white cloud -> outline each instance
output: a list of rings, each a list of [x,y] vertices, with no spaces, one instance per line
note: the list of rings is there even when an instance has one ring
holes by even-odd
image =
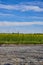
[[[21,17],[17,15],[13,14],[5,13],[1,12],[0,15],[1,16],[10,16],[17,17],[23,19],[43,19],[43,16],[27,16],[29,17],[25,16],[21,16]]]
[[[25,5],[21,4],[12,5],[8,5],[0,4],[0,8],[11,10],[17,10],[22,11],[22,12],[31,10],[36,11],[38,12],[43,11],[43,8],[42,8],[38,6],[33,5],[29,5],[23,4]]]
[[[13,14],[1,13],[0,12],[0,16],[15,16]]]
[[[41,6],[43,7],[43,2],[39,1],[34,1],[32,2],[23,2],[19,4],[21,4],[32,5],[33,5],[36,6],[34,5]]]
[[[37,25],[43,25],[43,22],[0,22],[0,26],[28,26],[36,24]]]

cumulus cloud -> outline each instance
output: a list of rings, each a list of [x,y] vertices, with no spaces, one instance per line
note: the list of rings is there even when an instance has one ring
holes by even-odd
[[[0,26],[26,26],[29,25],[27,26],[34,25],[43,25],[43,22],[0,22]]]
[[[43,11],[43,8],[42,8],[38,6],[32,5],[20,4],[10,5],[0,4],[0,8],[11,10],[17,10],[22,11],[22,12],[31,10],[39,12]]]

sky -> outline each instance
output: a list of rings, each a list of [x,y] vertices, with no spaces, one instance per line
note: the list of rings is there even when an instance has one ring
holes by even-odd
[[[0,33],[19,33],[17,32],[22,33],[43,33],[43,0],[0,0]]]

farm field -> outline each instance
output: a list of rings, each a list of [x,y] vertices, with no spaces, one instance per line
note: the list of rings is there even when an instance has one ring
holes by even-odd
[[[16,44],[43,44],[43,34],[25,34],[13,33],[0,33],[0,44],[13,44],[11,43]]]
[[[39,45],[27,46],[23,45],[25,46],[21,46],[7,47],[2,46],[4,47],[0,47],[0,65],[43,65],[43,45]]]

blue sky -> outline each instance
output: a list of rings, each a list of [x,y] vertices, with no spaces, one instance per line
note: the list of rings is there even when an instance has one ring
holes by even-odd
[[[7,33],[17,32],[16,33],[18,32],[21,33],[43,33],[43,0],[0,0],[0,33],[4,33],[2,32]]]

